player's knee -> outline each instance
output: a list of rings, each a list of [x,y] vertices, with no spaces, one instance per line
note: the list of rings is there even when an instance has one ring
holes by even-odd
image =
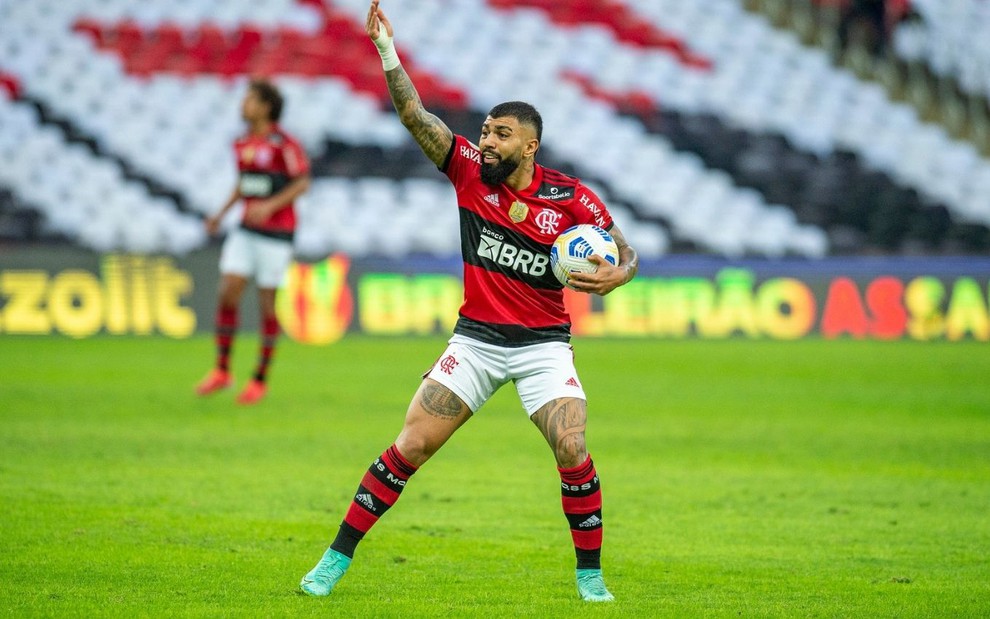
[[[555,457],[559,466],[563,468],[571,468],[581,465],[587,458],[588,454],[583,433],[570,435],[560,440],[555,447]]]
[[[423,436],[414,434],[404,433],[396,440],[395,445],[401,455],[417,468],[423,464],[438,451],[440,445],[434,443]]]
[[[241,290],[236,286],[228,285],[226,286],[222,286],[219,293],[219,303],[222,308],[227,309],[233,309],[239,307],[241,296]]]

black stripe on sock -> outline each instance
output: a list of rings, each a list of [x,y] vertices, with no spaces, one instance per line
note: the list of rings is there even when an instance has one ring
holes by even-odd
[[[576,569],[601,569],[601,549],[589,550],[575,549],[576,551],[577,564]]]
[[[334,550],[352,559],[357,546],[365,534],[345,522],[342,522],[337,535],[330,547]]]

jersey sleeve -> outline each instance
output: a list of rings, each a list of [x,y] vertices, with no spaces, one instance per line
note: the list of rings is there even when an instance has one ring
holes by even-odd
[[[575,218],[578,223],[592,224],[609,231],[614,224],[610,213],[602,200],[590,189],[580,182],[575,189],[575,196],[573,209]]]
[[[286,141],[283,147],[282,154],[285,165],[287,175],[291,178],[295,178],[309,173],[310,169],[310,162],[304,150],[296,140],[292,139]]]
[[[455,134],[449,155],[442,170],[457,190],[467,181],[477,177],[480,160],[480,150],[464,137]]]

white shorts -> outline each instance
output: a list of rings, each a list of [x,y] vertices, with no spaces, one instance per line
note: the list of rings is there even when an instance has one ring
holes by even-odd
[[[504,347],[488,344],[475,339],[455,334],[448,342],[448,347],[425,376],[441,383],[461,398],[472,412],[476,412],[505,383],[512,379],[525,411],[531,416],[550,400],[568,397],[586,399],[575,370],[573,350],[569,343],[551,342],[515,348]]]
[[[292,260],[293,254],[293,243],[288,240],[272,238],[237,227],[229,232],[223,244],[219,265],[221,274],[231,274],[254,280],[258,288],[274,289],[279,287]]]

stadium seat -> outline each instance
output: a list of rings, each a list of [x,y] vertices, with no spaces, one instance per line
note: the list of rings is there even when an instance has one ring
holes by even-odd
[[[829,234],[820,225],[837,225],[823,214],[839,189],[831,177],[846,170],[846,153],[968,222],[987,216],[983,158],[925,124],[907,106],[891,103],[881,91],[832,66],[826,56],[744,10],[738,0],[632,2],[628,0],[563,3],[540,0],[426,0],[387,7],[393,21],[401,23],[400,54],[428,106],[454,119],[481,115],[495,103],[514,97],[533,101],[544,113],[547,125],[542,156],[596,184],[642,239],[641,253],[659,256],[675,244],[733,256],[824,255]],[[402,204],[395,179],[433,174],[390,109],[378,59],[363,32],[367,0],[260,0],[248,3],[232,0],[41,0],[0,5],[0,70],[16,78],[27,98],[45,110],[45,126],[56,127],[53,157],[72,140],[89,141],[96,153],[68,155],[67,164],[127,166],[127,177],[103,178],[102,191],[117,190],[148,214],[129,221],[160,224],[165,211],[184,225],[216,209],[235,181],[229,143],[241,129],[236,109],[249,72],[271,75],[287,93],[286,127],[298,136],[322,169],[348,174],[347,200],[371,214],[348,224],[372,226],[354,241],[308,232],[299,241],[310,251],[351,243],[353,252],[387,251],[377,219],[403,226],[424,213],[419,199],[449,201],[451,195],[414,185],[418,201]],[[181,242],[121,226],[103,235],[89,230],[86,243],[185,248],[196,233]],[[413,235],[401,251],[429,251],[430,242],[455,252],[456,221]],[[335,166],[324,153],[329,143],[382,158],[380,167],[366,161]],[[55,185],[40,196],[41,202],[95,195],[98,188]],[[306,210],[336,223],[333,207],[321,207],[318,177]],[[168,188],[174,197],[163,201],[150,193],[151,186]],[[765,150],[758,142],[768,134],[785,140]],[[39,153],[52,146],[51,138],[39,138]],[[324,194],[336,202],[343,194],[339,187]],[[463,131],[474,139],[479,123]],[[441,188],[445,183],[434,175],[428,182]],[[430,214],[448,223],[452,214]]]

